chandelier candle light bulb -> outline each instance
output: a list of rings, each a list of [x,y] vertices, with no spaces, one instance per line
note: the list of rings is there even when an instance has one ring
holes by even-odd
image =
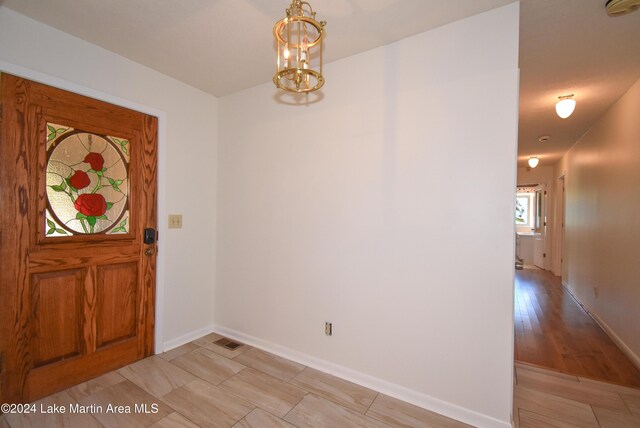
[[[272,30],[277,43],[277,68],[272,81],[277,87],[286,91],[298,93],[308,93],[320,89],[324,84],[324,78],[322,74],[322,53],[325,22],[316,20],[316,14],[308,2],[300,0],[293,0],[286,10],[286,17],[277,22]],[[295,51],[295,55],[291,56],[291,50]]]

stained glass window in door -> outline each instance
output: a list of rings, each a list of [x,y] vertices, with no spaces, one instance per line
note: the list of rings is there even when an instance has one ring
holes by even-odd
[[[101,233],[120,234],[129,232],[129,212],[128,207],[129,185],[129,141],[125,139],[92,133],[52,123],[47,123],[47,149],[46,186],[47,203],[45,219],[46,236],[51,237],[69,236],[79,234],[97,234]]]

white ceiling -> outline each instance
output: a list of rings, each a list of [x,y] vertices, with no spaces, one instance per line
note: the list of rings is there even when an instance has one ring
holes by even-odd
[[[521,5],[520,64],[521,71],[519,127],[519,166],[524,166],[529,156],[540,155],[540,165],[550,165],[556,162],[640,76],[640,11],[614,18],[607,16],[605,6],[606,0],[522,0]],[[567,119],[561,119],[554,113],[557,96],[574,93],[577,104],[575,112]],[[539,144],[538,138],[543,135],[551,135],[551,141]]]
[[[136,61],[217,96],[221,96],[270,81],[275,70],[275,44],[272,32],[273,24],[283,17],[291,0],[48,0],[0,0],[0,4],[35,19]],[[327,21],[324,61],[329,62],[393,42],[460,19],[510,3],[514,0],[310,0],[319,20]]]
[[[2,5],[136,61],[217,96],[221,96],[270,81],[275,67],[275,49],[271,30],[274,23],[283,17],[289,0],[1,0]],[[552,165],[640,76],[640,12],[616,18],[607,17],[604,7],[606,0],[521,0],[520,68],[521,73],[519,139],[519,165],[523,166],[530,155],[540,155],[542,165]],[[329,62],[377,47],[515,1],[511,0],[310,0],[320,20],[328,20],[324,62]],[[564,121],[555,115],[554,107],[557,96],[573,92],[578,103],[575,113]],[[551,141],[543,144],[537,142],[540,135],[551,135]]]

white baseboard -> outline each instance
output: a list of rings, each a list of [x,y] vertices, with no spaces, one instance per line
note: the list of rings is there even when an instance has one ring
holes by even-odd
[[[285,358],[346,380],[420,407],[474,426],[490,428],[511,428],[511,424],[454,404],[427,395],[355,370],[270,342],[258,338],[235,330],[216,325],[213,332]]]
[[[596,314],[592,312],[587,309],[588,312],[594,320],[604,331],[620,349],[626,356],[630,359],[634,366],[640,370],[640,357],[634,353],[618,335]]]
[[[634,353],[628,345],[610,328],[608,324],[593,311],[579,300],[570,288],[567,282],[563,280],[562,284],[571,295],[589,315],[602,329],[611,339],[622,352],[630,359],[634,366],[640,370],[640,357]]]
[[[164,342],[162,352],[166,352],[170,350],[190,342],[211,333],[215,330],[213,324],[205,327],[195,330],[171,340]]]

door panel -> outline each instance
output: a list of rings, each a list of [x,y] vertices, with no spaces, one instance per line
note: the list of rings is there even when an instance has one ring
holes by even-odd
[[[33,366],[37,367],[64,359],[80,355],[83,349],[82,342],[83,329],[82,304],[84,270],[80,269],[71,270],[31,275],[32,326],[32,338],[31,347],[33,354]]]
[[[534,265],[541,269],[546,269],[546,237],[547,233],[546,196],[546,184],[541,184],[535,193],[535,230],[534,253]]]
[[[127,263],[107,266],[98,266],[97,271],[97,348],[99,349],[114,342],[136,336],[137,309],[136,305],[139,285],[137,263]]]
[[[0,210],[0,299],[3,305],[0,314],[0,385],[0,402],[27,402],[63,389],[150,355],[153,351],[156,244],[148,245],[142,242],[142,230],[156,227],[156,207],[157,121],[154,117],[5,74],[0,74],[0,191],[3,195]]]

